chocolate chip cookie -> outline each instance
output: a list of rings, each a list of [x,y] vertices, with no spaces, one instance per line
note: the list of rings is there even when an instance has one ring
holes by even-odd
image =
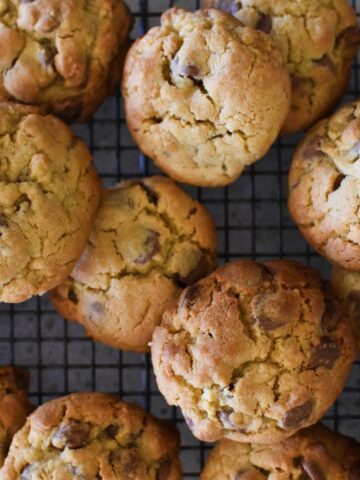
[[[67,125],[53,116],[43,114],[34,107],[27,107],[20,104],[0,104],[0,302],[22,302],[34,295],[42,294],[65,280],[70,273],[74,264],[81,254],[89,237],[93,221],[101,195],[100,181],[92,165],[92,157],[84,142],[75,136]]]
[[[152,29],[132,46],[126,60],[123,84],[127,123],[134,138],[143,152],[154,160],[160,169],[176,180],[190,184],[206,186],[218,186],[231,183],[240,175],[246,166],[261,158],[268,150],[282,127],[290,106],[291,87],[288,73],[280,53],[273,45],[269,37],[262,32],[242,26],[240,22],[232,16],[218,10],[206,10],[194,12],[174,8],[165,12],[161,18],[161,26]]]
[[[234,15],[244,24],[270,34],[276,45],[282,53],[290,72],[292,83],[292,100],[291,109],[283,128],[283,133],[291,133],[307,128],[329,113],[345,95],[350,78],[352,61],[356,56],[360,40],[360,31],[357,24],[356,13],[346,0],[296,0],[284,1],[262,0],[202,0],[202,6],[206,8],[220,8]]]
[[[48,112],[55,113],[67,121],[87,121],[106,97],[112,92],[120,76],[129,31],[132,25],[132,18],[123,0],[94,0],[87,2],[79,0],[3,0],[0,3],[0,101],[17,101],[23,103],[42,106]]]
[[[331,117],[322,121],[313,128],[297,148],[289,173],[289,208],[291,216],[297,224],[301,232],[312,247],[334,264],[340,267],[351,270],[360,270],[360,225],[358,212],[360,207],[360,101],[356,101],[343,107]]]
[[[319,424],[315,426],[301,431],[292,437],[281,442],[266,446],[262,445],[237,443],[230,440],[221,440],[213,450],[200,477],[201,480],[304,480],[355,480],[360,478],[360,446],[353,439],[334,432]]]
[[[138,407],[123,402],[118,398],[109,394],[93,393],[79,393],[51,401],[38,408],[28,419],[25,425],[15,436],[3,468],[0,471],[0,480],[32,480],[47,479],[72,480],[95,479],[109,480],[120,479],[155,480],[181,480],[181,469],[179,459],[179,436],[176,429],[169,424],[156,419]]]
[[[159,388],[170,405],[180,406],[190,428],[196,437],[205,441],[214,441],[225,437],[236,441],[253,443],[271,443],[285,439],[301,429],[317,422],[341,392],[346,378],[356,355],[356,343],[351,320],[344,314],[328,284],[323,284],[317,271],[292,261],[280,260],[269,261],[262,264],[243,260],[228,264],[184,291],[178,302],[165,312],[162,324],[155,329],[152,344],[152,359]]]
[[[104,191],[101,206],[87,247],[68,280],[53,292],[52,299],[55,308],[66,318],[82,324],[89,335],[97,340],[117,348],[141,352],[146,351],[154,328],[160,323],[162,314],[168,301],[179,295],[182,288],[193,283],[214,269],[216,253],[216,228],[210,216],[201,204],[193,200],[171,180],[164,177],[157,176],[137,181],[124,181],[113,189]]]
[[[27,393],[29,385],[30,377],[29,373],[26,369],[18,367],[0,367],[0,468],[3,464],[13,436],[23,425],[27,416],[31,412],[32,407],[28,400]]]
[[[360,343],[360,272],[352,272],[333,266],[331,274],[331,283],[337,296],[344,304],[348,314],[352,318]]]

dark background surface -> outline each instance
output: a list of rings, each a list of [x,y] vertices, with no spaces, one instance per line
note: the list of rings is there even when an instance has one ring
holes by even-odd
[[[55,313],[46,295],[18,305],[0,304],[0,364],[15,364],[27,366],[32,372],[31,395],[36,404],[70,392],[94,390],[118,393],[127,401],[136,403],[160,417],[175,419],[183,437],[181,455],[185,479],[197,478],[209,447],[203,445],[192,436],[184,422],[180,412],[166,404],[157,389],[152,370],[149,356],[120,352],[93,342],[84,336],[82,327],[66,322]],[[289,217],[286,201],[287,197],[287,175],[294,149],[302,135],[297,135],[280,139],[264,158],[246,171],[239,180],[227,188],[205,189],[184,187],[190,194],[204,203],[216,219],[219,241],[219,263],[243,257],[261,260],[281,257],[292,258],[320,269],[325,278],[329,273],[329,264],[315,253],[305,242]],[[76,126],[75,130],[87,143],[93,152],[95,165],[103,180],[104,186],[112,186],[120,179],[157,173],[154,165],[140,154],[126,127],[120,93],[105,102],[90,124]],[[325,423],[332,428],[360,439],[360,362],[356,362],[344,392],[325,418]],[[132,37],[134,38],[158,23],[161,12],[173,5],[194,9],[198,2],[194,0],[172,2],[165,0],[128,0],[128,4],[135,15],[136,22]],[[344,101],[359,97],[358,63],[356,63],[348,95]],[[360,14],[360,0],[352,2]]]

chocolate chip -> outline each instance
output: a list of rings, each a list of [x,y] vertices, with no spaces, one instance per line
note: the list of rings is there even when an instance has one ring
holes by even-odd
[[[79,300],[75,292],[73,291],[75,290],[69,289],[68,294],[68,298],[72,303],[77,304],[79,303]]]
[[[90,307],[92,312],[96,314],[102,314],[104,311],[103,305],[99,302],[93,302]]]
[[[75,122],[77,120],[81,117],[84,108],[82,103],[81,102],[73,105],[69,105],[65,106],[62,110],[57,113],[60,118],[66,122],[71,123]],[[76,101],[79,102],[78,98]]]
[[[0,227],[8,227],[8,222],[6,218],[2,215],[0,213]]]
[[[301,457],[300,461],[300,465],[303,471],[307,474],[310,479],[311,480],[326,480],[325,476],[322,474],[318,466],[312,462],[308,461]]]
[[[360,461],[356,461],[352,466],[350,471],[348,480],[360,480]]]
[[[340,349],[338,343],[328,337],[323,337],[321,340],[319,345],[312,347],[311,352],[311,356],[309,366],[310,369],[316,369],[321,367],[331,369],[334,365],[340,355]]]
[[[258,295],[253,299],[252,304],[252,309],[254,321],[260,328],[266,331],[271,331],[281,327],[285,325],[286,321],[277,317],[276,311],[274,312],[271,311],[271,307],[273,302],[272,299],[274,297],[272,293],[267,293]]]
[[[201,253],[197,264],[184,278],[177,273],[174,278],[178,282],[183,286],[187,286],[191,285],[196,282],[200,279],[208,274],[210,269],[207,257],[204,253]]]
[[[322,150],[321,149],[321,142],[322,138],[318,135],[317,135],[313,137],[312,137],[310,141],[306,142],[302,150],[302,155],[305,160],[313,160],[315,156],[316,157],[323,154]]]
[[[287,430],[290,430],[298,427],[309,419],[313,410],[313,400],[310,399],[303,404],[299,406],[293,408],[287,412],[284,416],[281,421],[282,427]]]
[[[195,77],[200,73],[199,68],[193,65],[187,65],[183,67],[183,74],[187,77]]]
[[[261,14],[260,18],[257,23],[256,25],[256,29],[263,31],[263,32],[268,34],[271,33],[272,29],[272,17],[266,14]]]
[[[233,412],[232,410],[230,411],[221,411],[217,413],[217,415],[220,421],[225,428],[230,429],[234,429],[235,427],[235,425],[230,418],[230,417]]]
[[[148,198],[149,203],[156,205],[158,204],[158,201],[159,197],[156,191],[152,188],[143,182],[139,182],[139,184],[141,187],[145,192]]]
[[[108,436],[113,439],[114,439],[119,431],[119,426],[117,425],[112,424],[107,427],[106,427],[105,431]]]
[[[181,300],[181,302],[180,306],[183,307],[189,307],[194,304],[198,296],[200,291],[200,287],[198,285],[194,285],[184,290]]]
[[[335,65],[331,59],[328,55],[324,55],[321,59],[315,60],[313,62],[320,66],[328,69],[335,73],[336,72],[336,68]]]
[[[335,301],[329,298],[325,298],[325,310],[322,319],[322,326],[325,331],[330,332],[336,329],[340,320],[341,316],[340,311]]]
[[[339,34],[336,40],[336,42],[335,47],[338,48],[342,42],[345,42],[351,44],[355,43],[356,44],[360,42],[360,30],[358,26],[351,26],[349,27],[348,27]]]
[[[147,252],[142,255],[138,257],[134,260],[134,263],[139,264],[144,264],[148,262],[159,252],[160,248],[159,237],[159,233],[152,230],[148,230],[148,235],[144,245],[146,251]]]
[[[172,468],[172,463],[170,458],[167,457],[163,459],[160,462],[159,468],[156,474],[156,480],[167,480],[170,476]]]
[[[90,435],[90,427],[88,423],[84,423],[73,422],[62,426],[55,434],[52,440],[52,444],[57,448],[62,448],[67,447],[70,449],[76,449],[81,448],[87,445]]]

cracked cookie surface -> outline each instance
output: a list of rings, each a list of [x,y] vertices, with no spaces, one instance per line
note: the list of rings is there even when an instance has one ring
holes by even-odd
[[[70,278],[53,292],[52,301],[57,310],[66,318],[82,324],[91,337],[116,348],[135,351],[147,351],[153,330],[160,322],[162,314],[168,302],[179,295],[182,287],[192,284],[214,269],[216,256],[216,230],[212,219],[203,206],[188,195],[168,178],[156,176],[141,180],[125,181],[113,189],[104,191],[102,201],[87,248],[73,270]]]
[[[355,329],[357,333],[360,347],[360,272],[351,272],[338,267],[333,267],[331,273],[331,283],[337,296],[343,303],[354,323]]]
[[[100,181],[92,165],[92,157],[84,142],[73,134],[69,127],[54,116],[41,114],[36,108],[2,103],[0,109],[0,301],[9,303],[22,302],[34,295],[42,294],[65,280],[85,247],[100,198]]]
[[[125,46],[132,23],[131,16],[123,0],[0,0],[0,101],[14,100],[23,103],[42,106],[45,110],[54,113],[68,121],[87,121],[105,98],[111,93],[120,77],[122,62],[125,52]]]
[[[0,480],[40,480],[126,480],[133,478],[139,480],[181,480],[181,470],[179,456],[179,436],[175,427],[148,414],[140,408],[123,402],[113,395],[97,393],[79,393],[47,402],[30,415],[25,425],[14,437],[8,456],[0,473]]]
[[[199,480],[320,480],[356,480],[360,478],[360,447],[355,440],[334,432],[319,424],[315,426],[301,431],[292,437],[274,445],[241,444],[228,440],[222,440],[213,449]]]
[[[283,128],[284,134],[306,129],[329,113],[340,101],[346,92],[350,78],[352,61],[356,56],[360,40],[360,32],[355,11],[346,0],[283,0],[279,1],[267,0],[202,0],[202,7],[207,8],[220,8],[236,16],[242,23],[270,34],[286,61],[292,81],[292,102],[290,111]]]
[[[288,201],[290,213],[306,240],[322,255],[334,264],[349,270],[360,270],[360,223],[359,219],[360,197],[360,101],[344,106],[329,118],[322,121],[313,127],[297,148],[289,173],[289,197]]]
[[[28,390],[30,378],[29,372],[25,368],[7,366],[9,367],[0,367],[0,468],[3,464],[13,436],[24,424],[27,416],[33,409],[28,399]]]
[[[167,11],[161,16],[161,27],[155,27],[133,45],[128,54],[124,70],[123,90],[128,126],[139,147],[167,174],[178,181],[203,186],[218,186],[231,183],[240,175],[245,167],[259,159],[265,154],[279,133],[289,109],[291,90],[289,76],[280,53],[264,33],[243,27],[234,17],[218,10],[206,10],[194,12],[174,8]]]
[[[318,421],[340,393],[356,355],[356,343],[351,321],[344,314],[328,285],[323,283],[316,271],[291,261],[277,260],[261,264],[244,260],[226,265],[184,291],[178,302],[166,311],[161,325],[155,329],[151,346],[154,369],[159,388],[170,405],[180,406],[188,425],[196,437],[205,441],[215,441],[223,437],[242,442],[270,443],[281,440]]]

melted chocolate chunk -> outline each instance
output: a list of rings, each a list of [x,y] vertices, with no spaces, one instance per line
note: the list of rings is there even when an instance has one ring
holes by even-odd
[[[8,227],[8,222],[6,218],[2,215],[0,213],[0,227]]]
[[[360,42],[360,31],[359,27],[354,25],[355,26],[352,26],[348,27],[339,34],[336,40],[336,42],[335,47],[338,48],[342,42],[345,42],[351,44],[355,43],[355,44]]]
[[[113,439],[115,438],[119,431],[119,426],[117,425],[112,424],[107,427],[106,427],[105,431],[108,436]]]
[[[313,409],[313,400],[310,399],[302,405],[295,407],[288,411],[283,417],[281,422],[284,429],[289,430],[297,428],[309,419],[312,413]]]
[[[200,290],[200,286],[196,285],[194,285],[184,290],[182,297],[180,306],[182,307],[184,306],[188,307],[194,304],[199,294]]]
[[[313,62],[322,67],[327,68],[333,72],[334,73],[336,72],[336,68],[335,65],[331,59],[328,55],[324,55],[321,59],[315,60]]]
[[[145,253],[136,258],[134,261],[137,264],[144,264],[152,260],[153,257],[159,252],[160,248],[159,237],[159,233],[152,230],[148,230],[148,235],[146,240],[144,244],[145,249]]]
[[[78,449],[86,446],[88,442],[90,435],[90,426],[86,423],[73,422],[62,426],[55,434],[52,441],[53,445],[57,448],[62,448],[66,447],[70,449]]]
[[[148,198],[149,203],[156,205],[158,204],[159,197],[156,191],[145,183],[143,182],[139,182],[139,184],[141,187],[145,192]]]
[[[196,77],[200,72],[199,68],[193,65],[187,65],[183,67],[183,72],[184,76],[192,78],[192,77]]]
[[[257,21],[256,29],[263,31],[265,33],[270,34],[272,30],[272,17],[266,14],[261,14],[261,16],[258,22]]]
[[[320,148],[322,138],[318,135],[315,135],[311,140],[306,143],[305,144],[302,150],[302,155],[305,160],[313,160],[315,156],[316,157],[323,154],[325,152],[322,152],[321,147]]]
[[[330,332],[336,329],[341,318],[340,311],[335,302],[329,298],[325,298],[325,310],[322,319],[322,325],[324,329],[328,332]]]
[[[102,314],[104,311],[103,305],[102,304],[98,302],[95,302],[91,304],[91,311],[96,314]]]
[[[323,337],[318,345],[312,347],[311,352],[311,356],[309,366],[310,369],[316,369],[321,367],[331,369],[340,356],[340,348],[337,342],[328,337]]]

